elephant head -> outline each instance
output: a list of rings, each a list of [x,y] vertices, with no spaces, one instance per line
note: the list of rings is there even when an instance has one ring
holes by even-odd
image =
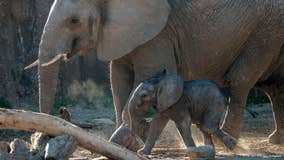
[[[39,99],[41,112],[51,113],[55,95],[60,61],[62,58],[67,59],[76,54],[83,55],[95,51],[98,53],[98,59],[108,61],[117,59],[129,53],[137,47],[154,38],[165,26],[167,22],[170,10],[167,0],[81,0],[55,0],[44,28],[39,48],[39,59],[32,65],[39,65]]]
[[[132,94],[129,100],[128,105],[128,112],[130,119],[130,128],[135,132],[135,128],[137,128],[144,119],[143,116],[148,111],[150,107],[155,106],[158,112],[162,112],[174,104],[179,100],[182,95],[183,89],[183,81],[180,76],[176,75],[167,75],[165,76],[159,76],[150,78],[139,84]]]

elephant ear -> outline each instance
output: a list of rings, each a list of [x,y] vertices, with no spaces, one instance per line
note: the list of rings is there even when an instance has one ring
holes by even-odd
[[[164,77],[163,78],[159,85],[157,96],[157,110],[158,108],[159,112],[163,112],[164,111],[174,104],[181,98],[183,90],[183,81],[180,76],[176,75],[169,75]]]
[[[108,61],[116,59],[121,57],[129,53],[139,46],[152,39],[164,28],[167,22],[170,11],[170,8],[167,0],[109,0],[106,9],[106,20],[102,27],[101,34],[98,43],[98,58],[101,60]]]

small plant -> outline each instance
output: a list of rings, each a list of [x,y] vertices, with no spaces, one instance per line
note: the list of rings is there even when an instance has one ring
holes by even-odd
[[[5,108],[11,109],[12,107],[10,103],[3,97],[0,97],[0,107]]]

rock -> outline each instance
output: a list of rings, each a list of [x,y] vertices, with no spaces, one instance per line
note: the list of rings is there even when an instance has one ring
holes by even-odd
[[[10,153],[14,155],[22,157],[28,159],[29,155],[30,148],[30,144],[25,141],[21,139],[15,139],[10,145],[11,149]]]
[[[99,119],[94,119],[90,122],[97,124],[95,125],[116,125],[114,124],[116,123],[111,120],[106,118],[103,118]]]
[[[9,153],[11,150],[10,146],[8,142],[0,142],[0,154]]]
[[[45,149],[46,145],[48,142],[52,137],[48,136],[43,133],[35,132],[37,133],[35,133],[31,136],[31,140],[32,144],[31,145],[30,154],[29,156],[31,160],[38,160],[43,159],[43,158],[45,155]]]
[[[46,146],[45,151],[45,159],[48,160],[68,160],[68,159],[76,149],[77,147],[78,142],[77,141],[73,136],[67,135],[61,135],[63,136],[58,136],[54,138],[50,139]]]
[[[13,154],[7,153],[2,153],[4,154],[0,154],[0,159],[3,160],[33,160],[31,159],[27,159],[27,157],[24,157]],[[34,160],[36,160],[35,158]],[[39,160],[38,158],[37,160]]]

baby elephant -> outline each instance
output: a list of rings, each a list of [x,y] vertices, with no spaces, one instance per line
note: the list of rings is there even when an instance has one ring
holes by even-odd
[[[197,80],[185,82],[177,75],[167,75],[163,76],[158,76],[150,78],[144,81],[135,89],[130,98],[128,105],[128,112],[130,119],[130,128],[134,133],[140,129],[135,127],[144,120],[143,115],[153,106],[155,106],[158,112],[151,122],[150,127],[144,148],[139,151],[140,154],[150,154],[155,142],[170,119],[174,121],[183,140],[188,150],[196,151],[196,146],[192,138],[190,129],[191,123],[195,123],[204,134],[204,142],[207,146],[211,144],[214,156],[215,152],[211,136],[212,134],[217,136],[229,149],[233,149],[236,144],[236,140],[221,129],[220,128],[220,123],[226,104],[226,99],[216,84],[208,80]]]

